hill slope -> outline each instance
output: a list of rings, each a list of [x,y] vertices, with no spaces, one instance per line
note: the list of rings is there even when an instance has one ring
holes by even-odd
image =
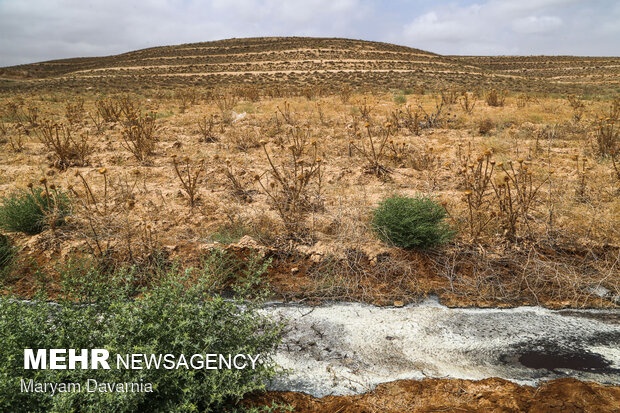
[[[417,49],[385,43],[333,38],[274,37],[235,39],[152,48],[106,57],[64,59],[17,66],[0,69],[1,89],[55,89],[89,87],[124,90],[140,87],[174,87],[185,85],[220,87],[247,83],[265,87],[285,84],[291,87],[301,87],[318,84],[335,89],[345,83],[357,88],[367,89],[412,87],[420,84],[427,88],[435,88],[455,84],[468,88],[491,85],[516,90],[576,91],[581,93],[617,90],[620,80],[620,58],[529,57],[525,58],[497,57],[471,57],[443,56]]]

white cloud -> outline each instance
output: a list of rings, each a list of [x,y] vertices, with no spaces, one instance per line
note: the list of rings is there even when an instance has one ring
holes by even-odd
[[[108,55],[153,46],[206,41],[234,37],[265,36],[296,36],[347,37],[392,42],[446,54],[593,54],[620,55],[620,3],[614,0],[479,0],[475,5],[469,0],[440,0],[432,2],[416,0],[256,0],[153,0],[138,2],[123,0],[0,0],[0,66],[74,56]]]
[[[408,45],[445,54],[544,54],[619,55],[620,33],[618,21],[620,7],[612,0],[522,0],[518,1],[498,0],[487,0],[474,4],[450,3],[446,5],[436,3],[423,15],[414,17],[402,26],[401,36]]]
[[[525,34],[538,34],[547,33],[556,29],[562,25],[562,19],[555,16],[529,16],[527,17],[514,20],[512,26],[515,32]]]

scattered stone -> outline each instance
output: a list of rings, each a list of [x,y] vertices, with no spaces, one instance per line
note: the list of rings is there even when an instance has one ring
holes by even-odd
[[[606,288],[599,285],[598,286],[588,287],[586,290],[588,293],[593,294],[599,297],[604,298],[611,294],[610,290]]]

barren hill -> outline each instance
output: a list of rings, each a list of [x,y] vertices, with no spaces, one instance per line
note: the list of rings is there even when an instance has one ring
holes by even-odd
[[[223,87],[244,84],[252,84],[263,87],[282,85],[295,88],[318,85],[328,88],[337,88],[344,83],[362,89],[409,88],[419,86],[429,89],[450,85],[457,85],[470,88],[491,86],[516,90],[589,93],[615,93],[620,86],[620,58],[544,57],[469,57],[443,56],[417,49],[379,42],[331,38],[272,37],[236,39],[150,48],[112,56],[102,57],[65,59],[8,67],[0,69],[0,87],[4,90],[24,90],[67,89],[88,87],[121,91],[139,88],[161,87],[165,88],[186,85],[206,87]]]

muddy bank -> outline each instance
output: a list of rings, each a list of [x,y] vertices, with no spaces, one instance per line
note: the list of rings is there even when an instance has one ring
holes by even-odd
[[[295,412],[337,412],[341,413],[380,412],[392,413],[409,412],[413,413],[448,412],[470,413],[487,412],[518,412],[541,413],[591,412],[604,413],[617,412],[620,405],[620,386],[607,386],[591,382],[583,382],[570,378],[559,379],[542,383],[537,387],[528,386],[497,378],[490,378],[479,381],[452,379],[403,380],[379,385],[373,390],[363,395],[314,397],[307,394],[294,392],[270,392],[246,398],[246,402],[252,404],[270,404],[274,402],[286,403],[292,406]]]

